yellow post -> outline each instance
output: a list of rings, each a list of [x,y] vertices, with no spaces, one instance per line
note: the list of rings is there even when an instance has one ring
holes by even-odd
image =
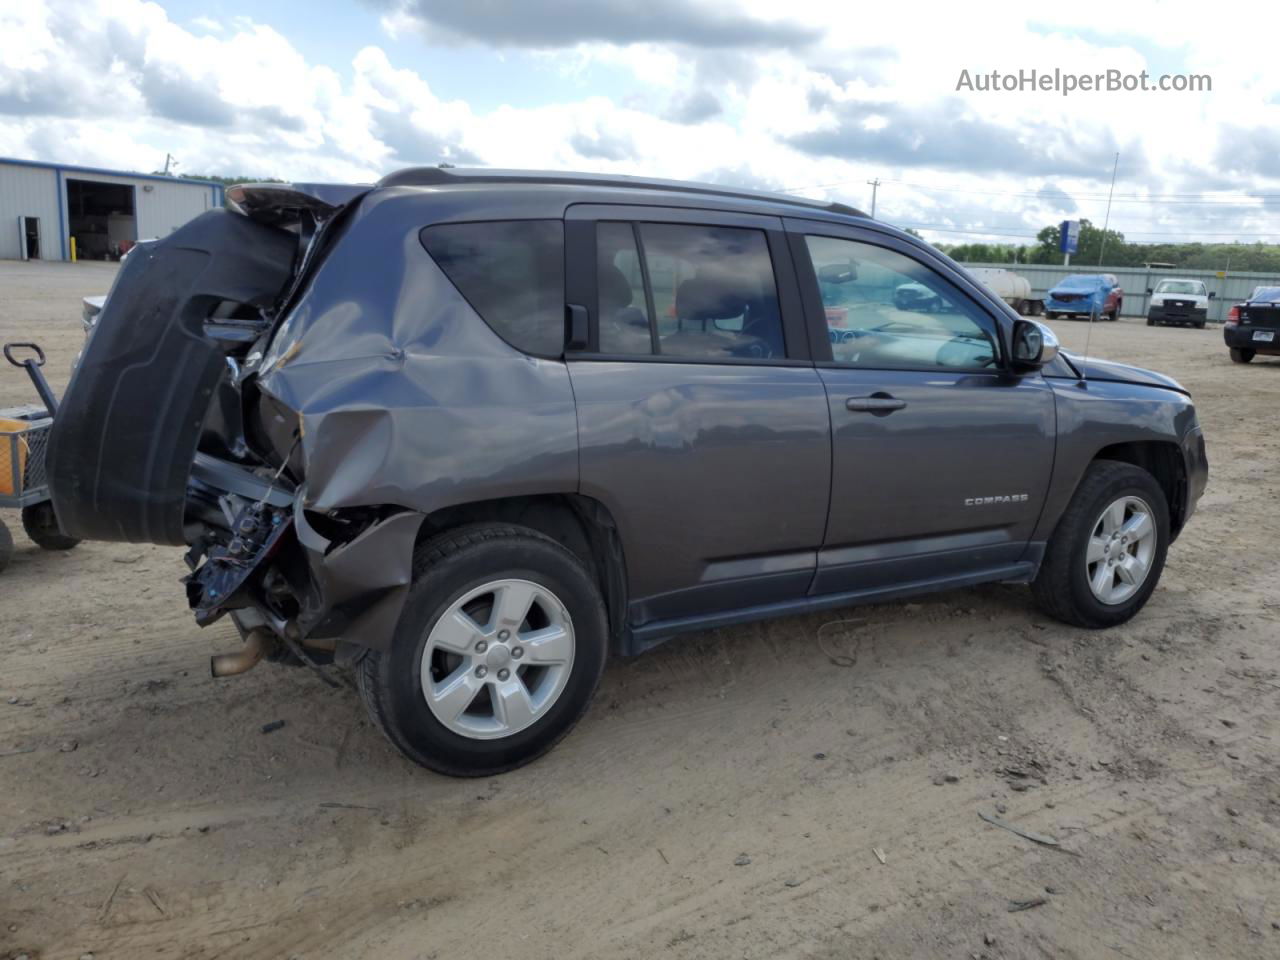
[[[70,258],[71,262],[77,262],[76,245],[76,240],[74,236],[70,236]]]

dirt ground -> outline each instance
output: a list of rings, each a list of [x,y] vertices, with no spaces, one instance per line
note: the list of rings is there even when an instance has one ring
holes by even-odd
[[[1166,329],[1128,321],[1095,327],[1090,352],[1171,372],[1193,391],[1209,443],[1211,484],[1147,608],[1131,625],[1102,634],[1070,629],[1040,616],[1023,587],[993,586],[838,614],[803,617],[701,633],[609,668],[594,707],[573,734],[540,763],[494,780],[452,781],[410,766],[371,727],[356,696],[302,671],[267,665],[237,679],[210,680],[207,656],[238,645],[230,625],[198,630],[184,607],[179,550],[93,543],[59,555],[34,548],[8,512],[19,550],[0,585],[0,957],[509,958],[1224,958],[1280,956],[1280,516],[1273,494],[1279,465],[1280,360],[1233,367],[1217,330]],[[108,265],[0,264],[0,339],[40,339],[60,388],[80,342],[79,297],[110,285]],[[0,404],[30,399],[25,377],[0,370]],[[980,811],[1061,842],[1053,849],[983,822]],[[1080,350],[1089,326],[1056,323],[1065,345]]]

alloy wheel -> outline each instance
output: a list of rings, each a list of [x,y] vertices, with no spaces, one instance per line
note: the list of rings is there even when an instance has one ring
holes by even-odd
[[[1124,603],[1140,589],[1150,573],[1156,549],[1157,531],[1152,509],[1144,500],[1135,496],[1126,496],[1116,500],[1104,509],[1093,526],[1086,549],[1086,573],[1092,593],[1102,604],[1115,605]]]
[[[421,687],[432,715],[453,733],[473,739],[499,739],[523,731],[547,713],[563,692],[571,672],[575,648],[573,623],[566,609],[553,592],[541,585],[521,579],[501,579],[474,588],[455,601],[436,622],[428,637],[421,661]]]

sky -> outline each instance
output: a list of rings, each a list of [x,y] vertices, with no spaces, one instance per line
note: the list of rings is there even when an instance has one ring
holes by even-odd
[[[1031,242],[1039,228],[1068,218],[1105,222],[1113,166],[1119,153],[1110,225],[1134,241],[1280,241],[1280,69],[1275,68],[1275,32],[1257,3],[1096,2],[876,3],[738,0],[277,0],[269,4],[243,0],[0,0],[0,156],[150,172],[175,156],[179,173],[364,183],[402,167],[437,163],[647,175],[790,192],[869,208],[876,179],[876,216],[939,241]],[[1034,70],[1043,73],[1208,74],[1212,91],[1053,92],[957,89],[963,77]]]

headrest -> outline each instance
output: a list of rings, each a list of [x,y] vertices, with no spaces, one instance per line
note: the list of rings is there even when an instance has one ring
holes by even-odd
[[[681,283],[677,289],[676,312],[679,319],[694,321],[711,321],[735,318],[743,315],[746,310],[747,298],[742,292],[734,290],[724,283],[722,279],[697,276]]]
[[[602,264],[597,278],[600,311],[603,316],[622,310],[631,305],[633,297],[632,287],[622,270],[613,264]]]

